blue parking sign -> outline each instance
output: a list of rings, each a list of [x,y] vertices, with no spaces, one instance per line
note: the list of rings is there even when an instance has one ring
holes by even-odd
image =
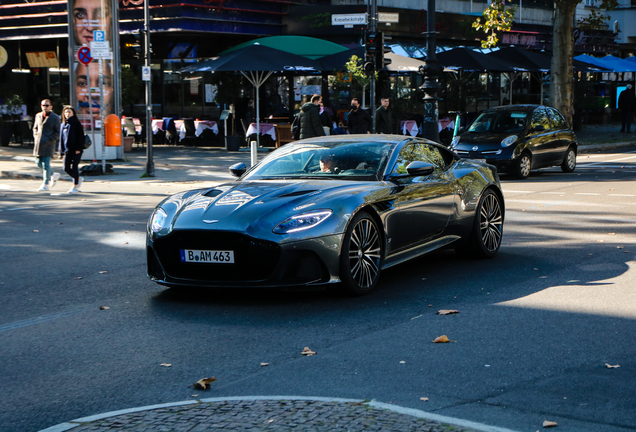
[[[97,42],[101,42],[105,41],[105,31],[94,31],[93,34],[93,40]]]

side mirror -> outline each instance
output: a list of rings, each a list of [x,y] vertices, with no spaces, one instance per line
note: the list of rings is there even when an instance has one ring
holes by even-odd
[[[420,161],[414,161],[409,164],[406,169],[409,176],[425,176],[430,174],[434,171],[436,166],[432,163]]]
[[[229,167],[229,171],[232,175],[236,177],[240,177],[245,173],[247,169],[245,163],[241,162],[240,162]]]
[[[545,131],[545,127],[542,125],[537,125],[533,127],[532,128],[532,132],[540,132]]]

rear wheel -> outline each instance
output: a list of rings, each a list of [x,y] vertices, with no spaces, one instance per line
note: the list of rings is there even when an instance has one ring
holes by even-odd
[[[515,174],[518,179],[526,179],[530,175],[531,167],[532,162],[530,154],[525,152],[520,155],[517,161],[516,165]]]
[[[467,245],[464,249],[457,251],[462,255],[468,255],[480,258],[491,258],[498,252],[502,240],[504,215],[500,197],[491,190],[484,192],[475,215],[471,236]]]
[[[340,259],[340,277],[348,293],[359,296],[370,293],[377,285],[379,279],[384,250],[379,225],[368,213],[362,211],[357,214],[350,224],[345,234]]]
[[[564,159],[561,165],[561,168],[563,172],[569,173],[574,171],[576,166],[576,152],[574,147],[570,146],[567,151]]]

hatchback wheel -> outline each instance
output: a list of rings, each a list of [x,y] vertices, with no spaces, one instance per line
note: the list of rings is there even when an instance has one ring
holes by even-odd
[[[340,277],[348,293],[359,296],[370,293],[376,286],[379,279],[384,250],[381,235],[381,231],[377,222],[367,212],[360,212],[355,216],[345,234],[340,259]]]
[[[524,152],[520,156],[517,162],[515,173],[518,179],[526,179],[530,175],[531,167],[531,157],[528,153]]]
[[[563,172],[569,173],[574,171],[576,166],[576,152],[574,148],[575,147],[569,147],[566,154],[564,159],[561,165],[561,168]]]

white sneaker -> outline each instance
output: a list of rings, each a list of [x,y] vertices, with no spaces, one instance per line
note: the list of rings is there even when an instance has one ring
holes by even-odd
[[[75,186],[68,190],[69,195],[70,194],[78,194],[79,192],[79,191]]]
[[[52,188],[56,186],[56,184],[60,177],[60,174],[58,173],[54,173],[52,176],[51,186],[50,187]]]
[[[76,187],[78,191],[81,190],[81,186],[82,186],[84,180],[83,177],[79,177],[77,186]]]
[[[45,184],[42,184],[38,190],[39,191],[49,191],[49,186]]]

